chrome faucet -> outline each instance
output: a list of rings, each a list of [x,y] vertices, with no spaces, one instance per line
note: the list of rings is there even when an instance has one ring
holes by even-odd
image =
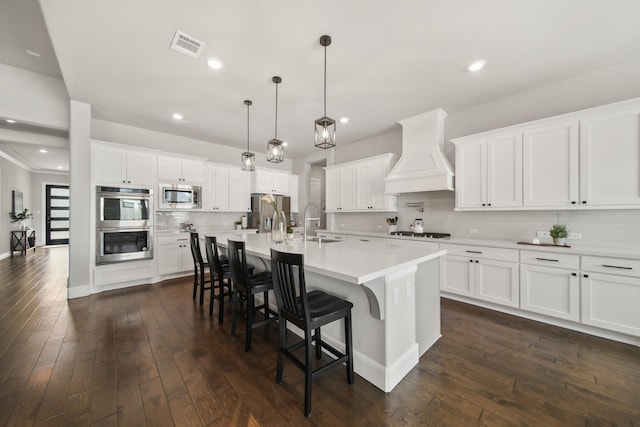
[[[313,203],[308,203],[305,207],[303,215],[304,221],[303,220],[304,224],[303,223],[304,229],[303,240],[307,242],[307,222],[310,221],[317,221],[317,226],[320,226],[320,222],[321,218],[320,217],[321,213],[320,208],[319,206]],[[308,209],[313,206],[315,206],[318,212],[318,217],[313,218],[309,218],[307,217],[307,213]]]

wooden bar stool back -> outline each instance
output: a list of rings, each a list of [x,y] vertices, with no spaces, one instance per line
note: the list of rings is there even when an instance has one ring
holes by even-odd
[[[229,297],[229,302],[231,302],[232,293],[231,278],[231,274],[227,260],[221,258],[217,244],[217,240],[215,236],[205,236],[205,248],[210,272],[211,284],[211,288],[209,314],[213,315],[214,300],[217,300],[219,304],[219,324],[223,324],[223,318],[225,301],[225,297]]]
[[[199,304],[203,306],[204,296],[204,291],[211,288],[205,284],[211,283],[211,279],[206,279],[206,272],[208,264],[204,262],[201,251],[199,241],[199,236],[197,232],[190,232],[190,245],[194,266],[194,275],[193,298],[194,300],[199,289],[200,299]]]

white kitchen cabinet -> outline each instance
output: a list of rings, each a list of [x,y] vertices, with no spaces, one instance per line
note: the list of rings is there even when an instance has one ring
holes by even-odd
[[[503,305],[514,307],[519,307],[518,250],[450,244],[440,244],[440,249],[447,249],[448,254],[441,258],[440,278],[442,291]]]
[[[635,336],[640,336],[640,261],[636,260],[602,257],[583,256],[583,264],[581,282],[581,293],[582,323]],[[614,274],[605,274],[600,271],[612,272]]]
[[[456,208],[463,209],[522,207],[522,132],[508,132],[465,142],[456,145],[456,163],[457,167],[456,188]]]
[[[160,236],[157,240],[156,254],[158,262],[158,275],[182,273],[188,271],[193,270],[193,260],[190,248],[189,233],[182,233],[187,235],[171,236]]]
[[[326,212],[334,212],[397,211],[397,196],[384,194],[384,180],[397,160],[397,156],[389,153],[360,160],[326,167]]]
[[[579,124],[577,120],[524,130],[523,170],[524,206],[565,207],[575,206],[579,204]]]
[[[355,165],[337,168],[326,168],[326,192],[325,203],[327,212],[356,211],[356,180],[357,178]]]
[[[253,172],[252,193],[275,194],[289,196],[289,173],[266,169],[258,168]]]
[[[579,296],[580,288],[578,272],[574,270],[533,265],[520,264],[521,309],[558,318],[575,321],[579,321],[580,315],[580,305]]]
[[[640,107],[629,110],[604,113],[582,119],[580,125],[580,203],[584,206],[640,206]]]
[[[122,149],[99,144],[93,144],[94,174],[94,182],[101,184],[124,184],[147,185],[155,185],[157,180],[157,156],[152,153]]]
[[[244,171],[236,167],[230,167],[228,170],[229,181],[228,194],[229,199],[228,206],[228,210],[231,212],[251,212],[251,193],[250,189],[251,183],[251,175]]]
[[[158,156],[158,179],[170,183],[174,182],[197,183],[202,183],[204,178],[204,161],[200,160],[165,156]]]

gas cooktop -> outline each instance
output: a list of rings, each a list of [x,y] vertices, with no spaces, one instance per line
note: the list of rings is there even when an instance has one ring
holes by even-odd
[[[401,236],[417,237],[432,238],[438,239],[452,236],[448,233],[427,232],[419,233],[415,233],[411,231],[397,231],[389,233],[392,235]]]

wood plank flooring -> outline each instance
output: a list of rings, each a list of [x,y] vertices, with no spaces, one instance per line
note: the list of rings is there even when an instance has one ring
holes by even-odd
[[[293,426],[306,425],[329,426],[478,425],[585,426],[608,425],[640,427],[640,348],[633,347],[446,300],[442,301],[442,337],[392,393],[385,394],[358,376],[354,386],[347,385],[343,368],[330,371],[313,382],[313,412],[308,420],[303,417],[303,373],[286,360],[283,384],[275,384],[277,328],[271,327],[254,330],[253,352],[245,353],[242,326],[237,337],[230,337],[230,314],[222,327],[217,325],[217,315],[209,317],[207,304],[201,307],[192,301],[191,277],[66,301],[67,247],[54,247],[0,261],[0,426]]]

